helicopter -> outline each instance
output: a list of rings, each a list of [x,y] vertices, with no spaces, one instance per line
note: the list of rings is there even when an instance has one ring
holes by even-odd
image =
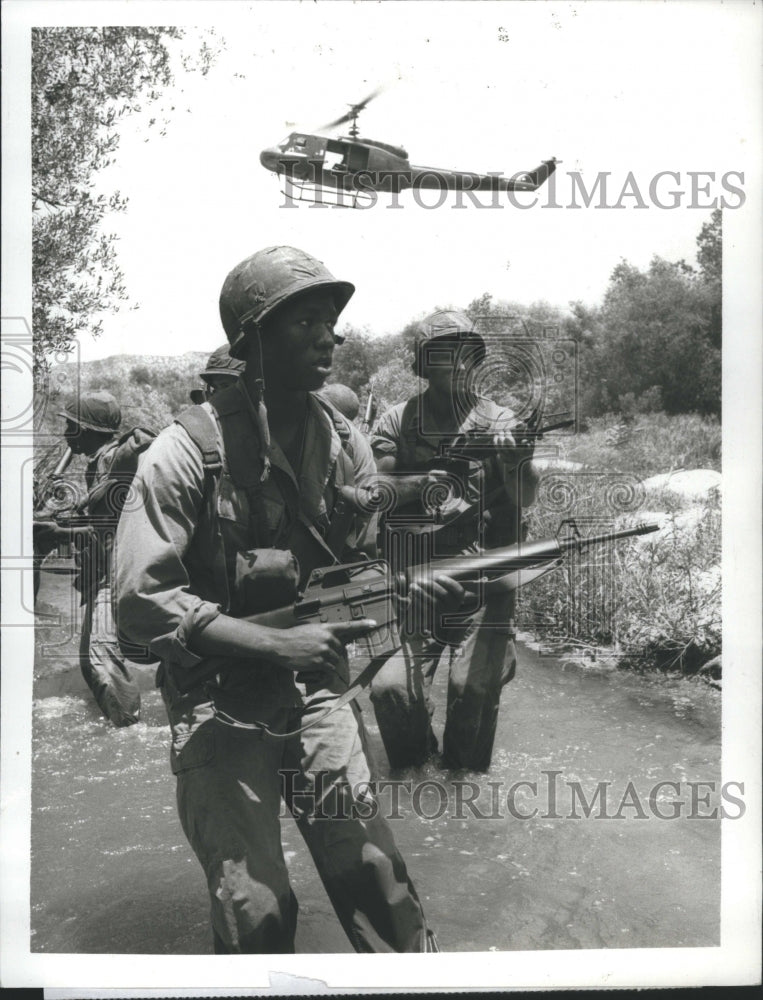
[[[382,91],[379,87],[359,103],[348,105],[349,111],[318,129],[315,133],[293,132],[279,145],[264,149],[260,155],[261,165],[304,193],[314,189],[317,193],[329,188],[339,192],[352,192],[355,198],[375,192],[402,192],[405,188],[471,192],[535,191],[554,173],[558,161],[554,158],[542,161],[536,168],[507,177],[500,174],[483,174],[432,167],[411,165],[408,153],[403,147],[360,136],[357,122],[361,112]],[[348,122],[352,123],[346,136],[322,135]]]

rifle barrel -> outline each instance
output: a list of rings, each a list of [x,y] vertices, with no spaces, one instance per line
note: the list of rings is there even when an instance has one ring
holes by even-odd
[[[568,537],[560,540],[556,538],[518,543],[507,547],[492,549],[477,554],[436,559],[427,565],[410,567],[406,574],[408,586],[430,579],[433,574],[440,573],[462,582],[488,578],[506,574],[516,570],[527,569],[560,558],[564,552],[574,548],[611,542],[620,539],[648,533],[658,530],[659,524],[642,524],[634,527],[583,538]]]
[[[604,543],[628,537],[638,536],[658,531],[661,526],[657,523],[646,523],[642,522],[631,528],[608,532],[598,535],[579,538],[572,536],[564,538],[559,543],[563,550]]]
[[[574,426],[575,420],[571,418],[563,420],[542,427],[539,431],[535,432],[536,436],[540,437],[549,432],[565,428]]]

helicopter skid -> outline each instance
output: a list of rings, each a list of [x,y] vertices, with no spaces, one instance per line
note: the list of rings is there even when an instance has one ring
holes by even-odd
[[[282,176],[283,182],[281,192],[289,203],[299,203],[304,202],[308,204],[325,205],[329,207],[352,208],[372,208],[376,200],[375,193],[346,187],[340,187],[297,181]]]

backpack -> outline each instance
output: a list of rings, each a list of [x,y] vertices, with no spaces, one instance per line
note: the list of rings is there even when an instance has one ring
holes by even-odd
[[[131,488],[138,466],[140,456],[151,444],[157,436],[153,431],[137,426],[123,434],[114,442],[107,460],[108,464],[106,472],[89,492],[83,505],[92,516],[118,520],[126,504],[135,501]]]

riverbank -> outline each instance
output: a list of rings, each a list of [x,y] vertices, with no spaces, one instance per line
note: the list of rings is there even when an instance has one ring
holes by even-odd
[[[650,672],[671,672],[700,678],[717,687],[721,681],[722,625],[720,423],[693,415],[671,417],[649,413],[618,424],[613,418],[595,420],[585,434],[556,438],[539,451],[541,474],[537,502],[527,513],[528,536],[540,538],[576,530],[583,536],[651,521],[660,527],[655,533],[624,541],[566,560],[564,567],[519,592],[518,622],[535,642],[553,646],[584,661],[592,657],[610,657],[619,668]]]

